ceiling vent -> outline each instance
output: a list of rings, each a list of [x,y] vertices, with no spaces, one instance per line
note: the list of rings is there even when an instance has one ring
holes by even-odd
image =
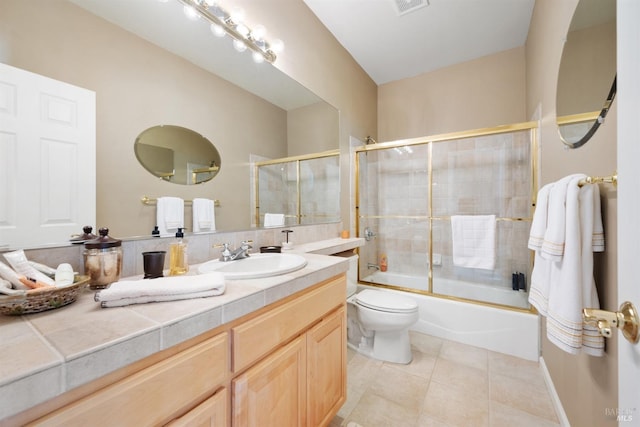
[[[393,0],[399,15],[400,16],[413,12],[421,8],[429,5],[429,0]]]

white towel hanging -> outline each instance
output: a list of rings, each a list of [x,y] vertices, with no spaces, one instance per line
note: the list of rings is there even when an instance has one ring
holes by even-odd
[[[475,268],[492,270],[495,268],[496,240],[496,215],[471,215],[469,216],[452,216],[451,221],[452,233],[453,261],[454,265],[469,268]]]
[[[156,217],[157,224],[161,237],[174,236],[178,228],[184,228],[184,200],[177,197],[161,197],[157,199]]]
[[[264,223],[264,227],[273,227],[284,226],[285,224],[285,219],[284,214],[265,213]]]
[[[565,199],[563,205],[564,215],[561,219],[557,214],[548,213],[548,227],[553,227],[553,232],[544,234],[556,236],[555,242],[562,242],[563,251],[557,251],[553,256],[545,255],[542,247],[536,250],[534,269],[532,273],[529,301],[546,319],[548,339],[557,346],[568,353],[575,354],[582,352],[596,356],[602,356],[604,347],[604,340],[596,328],[585,324],[582,317],[582,309],[586,307],[599,308],[599,303],[593,276],[593,251],[604,251],[604,239],[600,209],[599,189],[597,185],[578,186],[579,182],[586,175],[573,175],[558,182],[566,186]],[[532,238],[539,234],[540,230],[534,230],[532,226]],[[544,212],[537,212],[533,215],[544,215]],[[550,202],[548,208],[553,209]],[[541,209],[540,204],[536,210]]]
[[[194,198],[192,206],[193,222],[193,232],[195,233],[207,231],[214,231],[216,227],[215,224],[215,214],[214,201],[209,199],[199,198]]]

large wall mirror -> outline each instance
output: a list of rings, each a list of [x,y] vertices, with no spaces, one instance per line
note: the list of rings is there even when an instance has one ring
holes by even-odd
[[[237,53],[228,37],[220,38],[214,36],[205,22],[188,20],[179,1],[138,0],[134,1],[90,0],[3,0],[0,16],[0,62],[94,91],[97,103],[96,166],[96,227],[108,226],[111,235],[121,238],[150,235],[156,221],[155,206],[141,203],[141,197],[177,196],[188,200],[199,197],[220,200],[220,206],[216,208],[217,231],[248,229],[254,217],[252,205],[251,156],[272,159],[335,150],[339,145],[339,114],[337,110],[269,63],[256,64],[249,52]],[[143,131],[161,124],[169,124],[193,130],[213,143],[223,164],[213,179],[194,185],[176,185],[151,174],[140,165],[134,151],[134,141]],[[190,230],[191,213],[189,204],[185,209],[185,226]],[[196,166],[217,167],[208,160]],[[277,28],[269,29],[267,33],[277,37]]]
[[[573,16],[563,50],[558,78],[556,108],[558,127],[562,141],[570,148],[577,148],[586,144],[604,121],[615,96],[616,88],[616,0],[580,0]]]

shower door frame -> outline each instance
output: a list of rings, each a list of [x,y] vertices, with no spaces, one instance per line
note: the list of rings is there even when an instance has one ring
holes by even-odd
[[[429,229],[428,258],[428,291],[396,285],[380,284],[361,280],[360,273],[360,268],[358,268],[358,283],[375,287],[386,288],[453,300],[528,313],[538,313],[534,307],[524,308],[436,293],[433,292],[433,221],[440,221],[450,219],[450,216],[433,216],[432,190],[433,184],[432,156],[433,144],[471,138],[524,131],[530,131],[530,151],[531,195],[529,217],[506,217],[496,218],[497,221],[532,221],[533,214],[536,204],[538,185],[539,165],[538,160],[539,152],[538,129],[539,123],[535,121],[529,121],[515,124],[435,135],[366,145],[354,149],[355,201],[355,225],[356,235],[360,238],[360,219],[414,219],[427,220]],[[421,146],[426,144],[428,148],[428,162],[427,166],[428,182],[428,193],[427,216],[403,215],[360,215],[360,153],[370,152],[410,146]],[[533,269],[534,256],[532,252],[529,257],[529,272]]]

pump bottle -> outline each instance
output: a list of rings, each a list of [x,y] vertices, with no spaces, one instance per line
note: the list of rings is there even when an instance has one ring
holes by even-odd
[[[169,275],[173,276],[186,274],[188,271],[187,248],[187,243],[184,238],[183,229],[178,227],[178,231],[175,236],[176,237],[176,241],[170,245],[170,264]]]

